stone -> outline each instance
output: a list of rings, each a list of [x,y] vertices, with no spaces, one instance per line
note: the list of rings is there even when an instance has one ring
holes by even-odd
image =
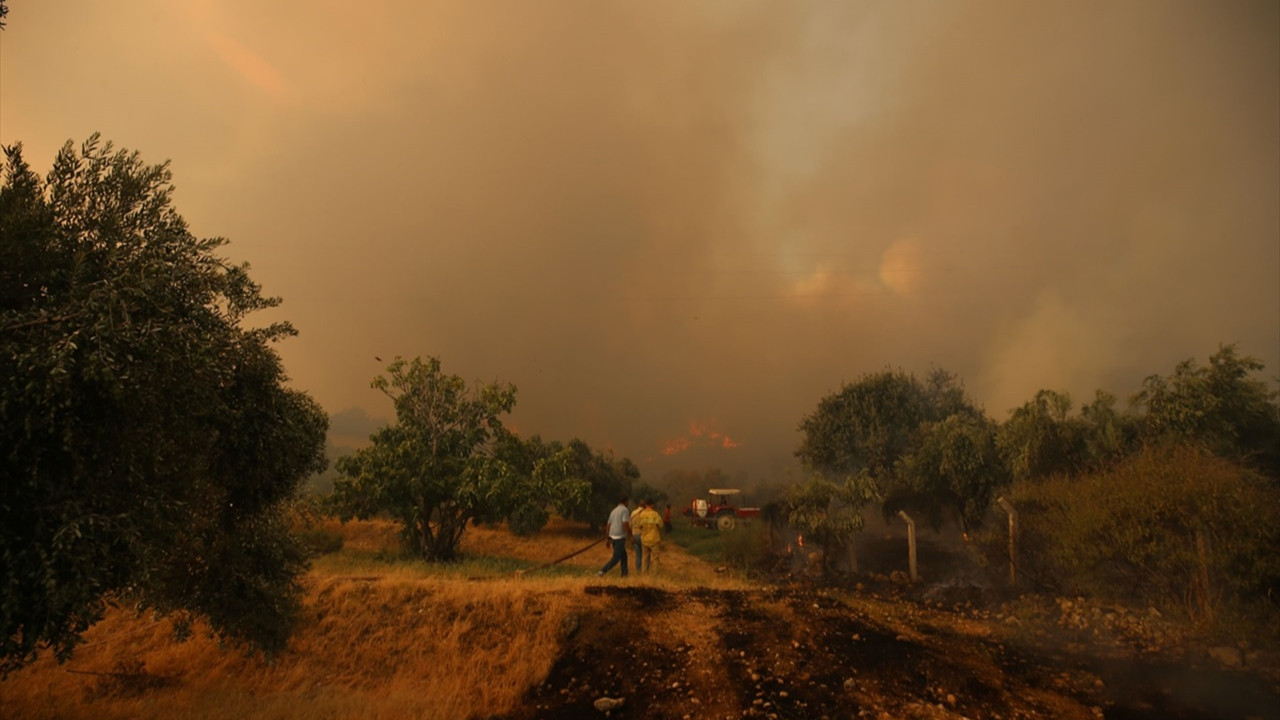
[[[594,701],[593,706],[599,711],[606,713],[619,708],[623,706],[625,702],[625,698],[611,698],[606,696],[602,696]]]

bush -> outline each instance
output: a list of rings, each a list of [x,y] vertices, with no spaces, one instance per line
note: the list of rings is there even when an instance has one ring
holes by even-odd
[[[753,569],[759,569],[766,565],[769,551],[769,532],[765,524],[758,522],[741,522],[733,531],[722,532],[724,560],[726,565],[737,567],[749,572]]]
[[[298,542],[308,557],[313,557],[337,552],[343,548],[344,538],[340,532],[317,526],[311,526],[296,532],[295,536]]]
[[[1022,575],[1056,591],[1128,602],[1137,601],[1182,613],[1206,627],[1261,610],[1274,617],[1280,595],[1280,560],[1273,551],[1280,546],[1280,492],[1249,469],[1188,445],[1147,447],[1109,471],[1077,478],[1057,477],[1041,484],[1018,483],[1011,493],[1020,513],[1019,568]],[[994,532],[988,539],[988,553],[995,557],[1003,548]]]

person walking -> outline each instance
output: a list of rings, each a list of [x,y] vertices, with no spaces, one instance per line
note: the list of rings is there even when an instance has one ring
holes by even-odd
[[[664,532],[670,533],[673,529],[672,522],[672,508],[670,503],[667,503],[663,515],[663,526]]]
[[[653,501],[645,498],[640,509],[633,515],[632,525],[638,540],[642,543],[643,565],[643,572],[650,573],[653,569],[657,557],[660,551],[661,539],[660,529],[663,524],[663,519],[653,507]]]
[[[632,535],[631,524],[631,513],[627,506],[628,498],[623,496],[616,507],[610,513],[607,526],[607,538],[612,545],[613,554],[610,560],[597,572],[597,576],[603,576],[617,564],[621,564],[621,577],[626,578],[628,574],[627,544]]]

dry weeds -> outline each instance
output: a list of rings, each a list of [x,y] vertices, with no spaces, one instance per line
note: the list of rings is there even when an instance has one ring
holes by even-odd
[[[407,717],[452,720],[510,712],[526,690],[546,677],[564,636],[581,616],[601,611],[608,599],[583,593],[584,587],[602,582],[593,573],[609,556],[602,545],[565,562],[572,574],[489,574],[479,580],[439,575],[425,563],[385,560],[401,554],[395,526],[385,521],[329,523],[345,535],[343,552],[320,559],[306,579],[307,603],[302,624],[286,651],[272,660],[222,646],[198,624],[194,636],[182,643],[174,639],[172,622],[117,609],[89,631],[71,661],[62,667],[47,656],[0,683],[0,706],[6,719],[197,718],[212,720],[251,717],[292,719],[346,718],[376,720]],[[494,528],[469,528],[462,549],[465,555],[515,558],[540,565],[592,543],[596,535],[567,523],[555,522],[537,538],[521,539]],[[626,582],[670,588],[701,582],[732,587],[736,582],[671,546],[658,573]]]

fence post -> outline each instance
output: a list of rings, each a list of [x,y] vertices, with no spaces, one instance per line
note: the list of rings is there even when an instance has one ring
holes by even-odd
[[[899,511],[898,515],[907,523],[908,533],[909,563],[909,577],[913,583],[918,579],[917,564],[917,549],[914,520],[903,511]]]
[[[1016,587],[1016,545],[1017,513],[1013,504],[1004,497],[1001,496],[997,498],[997,503],[1005,510],[1008,515],[1008,523],[1009,545],[1008,553],[1009,557],[1009,582],[1010,588]]]

